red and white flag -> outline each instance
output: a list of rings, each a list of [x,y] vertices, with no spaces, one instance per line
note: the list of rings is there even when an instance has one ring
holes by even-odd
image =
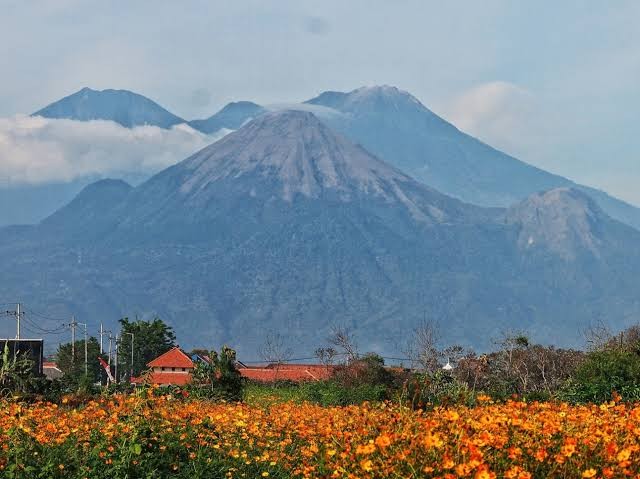
[[[111,382],[113,382],[115,381],[110,369],[110,367],[107,362],[105,362],[102,358],[98,356],[98,359],[101,365],[105,370],[108,377]]]

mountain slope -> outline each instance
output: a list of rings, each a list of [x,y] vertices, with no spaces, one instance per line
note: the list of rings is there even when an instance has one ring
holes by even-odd
[[[266,111],[264,108],[252,102],[246,101],[228,103],[224,108],[207,119],[190,121],[189,125],[193,128],[207,134],[215,133],[221,129],[226,129],[235,130],[239,128],[249,120],[258,116]]]
[[[53,103],[34,113],[33,116],[42,116],[48,118],[54,118],[69,119],[81,121],[100,120],[110,120],[128,128],[144,125],[151,125],[166,129],[176,124],[185,123],[185,121],[144,96],[125,90],[116,90],[110,89],[99,91],[88,88],[84,89]]]
[[[429,110],[410,94],[394,87],[384,86],[380,87],[363,87],[347,93],[339,92],[325,92],[305,103],[319,105],[339,111],[343,115],[328,115],[323,119],[331,126],[380,157],[427,184],[444,193],[478,205],[508,207],[534,193],[560,187],[575,187],[588,193],[608,214],[617,219],[640,229],[640,209],[611,197],[600,191],[575,184],[569,180],[529,165],[497,150],[462,132]]]
[[[416,181],[332,131],[309,112],[266,113],[230,135],[132,189],[121,183],[103,182],[86,189],[71,205],[34,228],[5,228],[0,235],[0,260],[5,266],[0,285],[6,297],[18,297],[56,318],[73,313],[96,325],[101,320],[109,327],[121,315],[160,316],[174,325],[182,345],[205,346],[227,343],[237,347],[241,356],[252,360],[269,330],[283,332],[296,352],[305,355],[322,345],[333,323],[353,328],[363,349],[397,354],[410,332],[425,316],[441,322],[445,339],[484,349],[503,329],[529,329],[536,340],[575,345],[576,331],[605,315],[615,328],[640,311],[635,276],[640,266],[640,233],[609,218],[577,191],[563,190],[507,210],[481,208],[450,198]],[[529,236],[534,236],[536,248],[527,247]]]

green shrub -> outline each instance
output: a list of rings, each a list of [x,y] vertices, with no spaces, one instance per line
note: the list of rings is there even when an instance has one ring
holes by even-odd
[[[590,353],[577,370],[562,393],[560,398],[574,402],[593,402],[597,403],[612,400],[614,392],[620,395],[623,400],[628,401],[640,400],[640,356],[633,352],[622,350],[603,350]]]
[[[300,386],[304,391],[304,398],[308,401],[324,406],[343,406],[362,403],[366,401],[370,402],[381,401],[387,399],[387,387],[382,384],[369,384],[365,383],[347,387],[333,380],[322,381],[306,383]]]
[[[192,382],[188,385],[187,390],[192,397],[201,398],[206,398],[215,400],[238,401],[242,400],[243,394],[243,382],[240,374],[235,366],[236,352],[227,346],[223,346],[219,354],[213,350],[208,354],[210,361],[197,361],[192,376]]]
[[[413,409],[423,409],[435,406],[457,405],[460,404],[472,405],[475,401],[475,396],[466,384],[457,380],[448,373],[443,371],[437,371],[433,374],[423,373],[417,373],[412,375],[405,383],[400,395],[400,401],[407,402]]]

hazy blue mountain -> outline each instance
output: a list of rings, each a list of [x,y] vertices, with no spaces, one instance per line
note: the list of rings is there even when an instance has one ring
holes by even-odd
[[[576,184],[568,179],[546,172],[499,151],[461,131],[428,109],[409,93],[389,86],[359,88],[348,93],[338,92],[325,92],[305,103],[331,108],[343,114],[326,116],[324,120],[331,126],[375,154],[421,181],[444,193],[478,205],[507,207],[537,192],[560,187],[573,187],[587,192],[610,216],[640,229],[640,209],[595,189]]]
[[[70,202],[88,185],[100,180],[99,176],[92,175],[80,177],[68,182],[56,182],[35,184],[15,183],[0,183],[0,226],[37,224]],[[151,175],[138,172],[123,173],[123,180],[133,184],[138,184],[147,179]]]
[[[441,322],[445,339],[483,348],[504,329],[527,328],[535,340],[574,345],[583,327],[604,317],[613,327],[624,326],[640,313],[636,277],[640,264],[640,232],[608,217],[585,193],[565,187],[531,197],[507,210],[469,205],[423,185],[330,129],[309,112],[266,113],[228,136],[133,188],[121,182],[105,181],[87,187],[73,202],[37,226],[0,229],[0,261],[5,267],[0,284],[4,297],[17,298],[57,318],[74,314],[96,327],[101,320],[112,327],[121,315],[162,316],[174,326],[183,346],[233,344],[244,359],[253,359],[268,330],[284,333],[297,353],[308,354],[324,342],[332,323],[352,326],[363,350],[397,354],[413,329],[425,316]]]
[[[57,209],[70,201],[89,183],[96,180],[82,178],[69,182],[59,182],[39,184],[17,184],[10,183],[4,184],[0,183],[0,226],[19,224],[35,224],[48,216]]]
[[[123,203],[132,189],[131,185],[122,180],[110,179],[104,179],[93,183],[87,186],[68,204],[41,222],[43,227],[49,234],[58,238],[93,237],[109,234],[117,224],[117,220],[111,214],[119,204]]]
[[[222,109],[207,119],[190,121],[189,125],[193,128],[207,134],[215,133],[221,129],[235,130],[239,128],[248,121],[260,115],[266,111],[264,108],[252,102],[246,101],[233,102],[228,104]]]
[[[49,105],[33,114],[33,116],[40,116],[48,118],[69,119],[81,121],[98,120],[110,120],[128,128],[143,125],[151,125],[167,129],[176,124],[185,123],[183,119],[171,113],[153,101],[139,94],[125,90],[117,90],[109,89],[100,91],[84,88],[79,91]]]

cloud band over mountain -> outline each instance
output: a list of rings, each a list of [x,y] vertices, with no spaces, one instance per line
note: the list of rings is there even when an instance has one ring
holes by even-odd
[[[38,184],[48,182],[64,182],[87,176],[116,176],[122,173],[136,173],[147,175],[173,164],[227,134],[227,130],[213,135],[205,135],[184,124],[165,129],[152,126],[141,126],[126,128],[110,121],[95,120],[87,122],[62,119],[51,119],[20,115],[7,118],[0,118],[0,184]]]

